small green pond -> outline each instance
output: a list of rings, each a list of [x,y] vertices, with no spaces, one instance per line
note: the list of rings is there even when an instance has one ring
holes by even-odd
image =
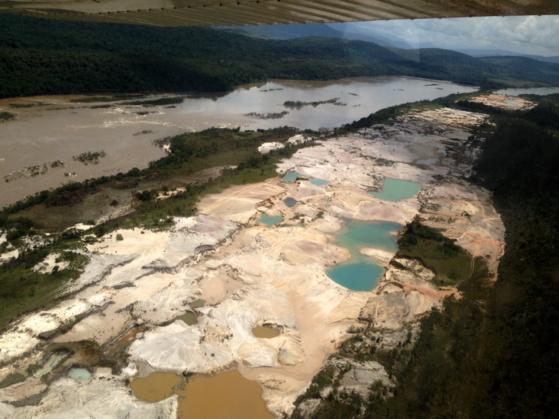
[[[404,180],[392,178],[385,178],[382,190],[375,192],[370,192],[370,194],[381,200],[390,201],[399,201],[411,198],[419,193],[421,189],[421,184],[413,181]]]
[[[283,200],[283,201],[287,207],[294,207],[297,203],[298,201],[295,199],[291,197],[288,197]]]
[[[309,181],[314,185],[319,186],[324,186],[328,185],[329,181],[324,179],[317,178],[313,178]]]
[[[349,289],[356,291],[371,291],[377,284],[384,271],[384,268],[360,253],[361,248],[369,247],[392,251],[397,251],[396,235],[397,231],[401,228],[400,224],[389,222],[365,222],[349,220],[344,228],[338,235],[336,239],[337,244],[346,248],[351,252],[351,259],[346,262],[336,265],[329,269],[327,273],[329,277],[337,283]]]
[[[296,171],[288,171],[283,177],[283,181],[287,183],[292,183],[296,181],[301,175]]]
[[[265,225],[269,226],[273,226],[278,224],[282,222],[283,220],[283,216],[281,215],[270,215],[268,214],[264,213],[259,217],[259,222]]]
[[[90,380],[92,376],[90,372],[90,371],[85,368],[74,367],[76,368],[71,368],[68,373],[68,377],[73,379],[77,381],[88,381]]]

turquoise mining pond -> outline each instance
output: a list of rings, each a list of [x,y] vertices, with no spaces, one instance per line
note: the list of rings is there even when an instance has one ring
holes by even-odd
[[[302,176],[297,172],[295,171],[288,171],[283,177],[283,181],[287,183],[292,183],[296,181],[298,177]]]
[[[260,216],[259,221],[259,222],[268,226],[271,226],[276,225],[282,222],[283,220],[283,216],[281,215],[273,215],[265,214],[265,213]]]
[[[328,180],[317,178],[313,178],[309,181],[314,185],[319,186],[324,186],[329,184]]]
[[[416,182],[391,178],[385,178],[382,190],[377,192],[370,192],[370,194],[381,200],[390,201],[399,201],[408,199],[418,194],[421,189],[421,185]]]
[[[397,251],[396,235],[397,231],[401,228],[400,224],[389,222],[363,222],[351,220],[346,223],[345,228],[339,233],[336,239],[337,244],[346,248],[351,252],[351,259],[348,261],[330,268],[327,273],[330,278],[339,284],[349,289],[356,291],[370,291],[375,287],[384,271],[384,268],[360,253],[361,249],[366,247],[377,248],[390,251]]]

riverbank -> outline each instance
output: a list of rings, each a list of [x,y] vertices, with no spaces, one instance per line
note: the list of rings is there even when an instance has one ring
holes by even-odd
[[[198,132],[214,127],[248,130],[271,129],[286,126],[302,129],[330,129],[363,117],[379,109],[419,100],[430,100],[453,93],[474,92],[476,88],[444,81],[402,77],[380,77],[334,80],[323,82],[294,80],[288,81],[274,80],[266,83],[243,85],[230,92],[214,95],[168,93],[164,95],[92,95],[50,96],[4,99],[0,99],[0,112],[7,111],[14,117],[0,124],[0,179],[4,192],[0,198],[0,207],[10,204],[31,194],[72,182],[103,176],[110,176],[136,168],[143,169],[151,162],[166,155],[166,150],[161,145],[165,138],[188,132]],[[287,101],[327,101],[326,103],[294,109],[284,106]],[[84,164],[79,158],[83,153],[102,153],[104,157],[91,164]],[[268,114],[278,114],[275,118],[262,118]],[[336,98],[336,104],[328,102]]]

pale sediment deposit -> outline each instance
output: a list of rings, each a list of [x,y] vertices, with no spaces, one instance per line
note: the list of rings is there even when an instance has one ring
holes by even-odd
[[[416,335],[420,319],[447,296],[458,293],[453,287],[440,288],[433,283],[434,273],[417,260],[395,257],[395,252],[369,247],[361,249],[361,254],[381,262],[387,269],[375,290],[355,293],[328,278],[327,269],[350,258],[350,252],[335,243],[335,235],[348,219],[364,221],[389,221],[404,225],[417,217],[445,234],[474,255],[485,258],[494,274],[503,249],[503,227],[487,192],[465,181],[477,153],[466,146],[472,128],[486,120],[483,114],[441,108],[399,117],[394,123],[375,125],[358,133],[322,141],[299,151],[278,165],[278,175],[294,170],[301,175],[292,183],[282,182],[280,177],[259,183],[232,187],[200,200],[197,217],[175,218],[175,226],[167,231],[119,230],[88,246],[90,261],[83,274],[68,287],[65,299],[52,309],[29,314],[11,325],[0,337],[0,380],[43,361],[42,352],[52,342],[95,341],[103,351],[133,328],[142,328],[128,340],[126,367],[102,376],[95,372],[90,380],[56,379],[38,393],[29,376],[19,383],[0,389],[0,417],[76,417],[93,412],[111,417],[161,418],[176,415],[177,404],[175,396],[155,404],[136,400],[129,392],[126,379],[161,372],[205,374],[235,368],[246,378],[260,383],[268,409],[278,417],[292,412],[295,401],[326,362],[347,363],[341,385],[364,395],[375,380],[391,386],[390,378],[379,363],[329,358],[364,320],[373,323],[378,331],[374,344],[386,347],[398,345],[411,334]],[[381,188],[385,177],[415,181],[423,186],[418,196],[398,201],[382,201],[368,193]],[[280,225],[266,226],[258,222],[261,213],[280,214],[283,218]],[[276,336],[264,339],[253,335],[254,328],[266,325],[281,332]],[[197,320],[188,324],[178,318],[188,312],[196,312]],[[328,182],[320,187],[310,181],[315,177]],[[296,203],[286,206],[286,198],[292,198]]]
[[[510,111],[519,111],[533,109],[536,105],[536,103],[530,100],[517,96],[513,96],[494,93],[478,95],[468,99],[469,102],[477,103],[494,108]]]
[[[264,143],[258,147],[258,151],[262,154],[267,154],[271,152],[272,151],[281,149],[285,147],[284,144],[277,142],[266,142]]]

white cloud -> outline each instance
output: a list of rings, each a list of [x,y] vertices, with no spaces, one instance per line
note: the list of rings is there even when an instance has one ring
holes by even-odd
[[[429,45],[447,48],[464,48],[509,50],[517,53],[551,55],[559,55],[559,16],[516,16],[514,17],[494,17],[472,18],[442,19],[380,21],[351,24],[357,29],[364,31],[370,30],[385,36],[393,36],[403,39],[412,45]]]

